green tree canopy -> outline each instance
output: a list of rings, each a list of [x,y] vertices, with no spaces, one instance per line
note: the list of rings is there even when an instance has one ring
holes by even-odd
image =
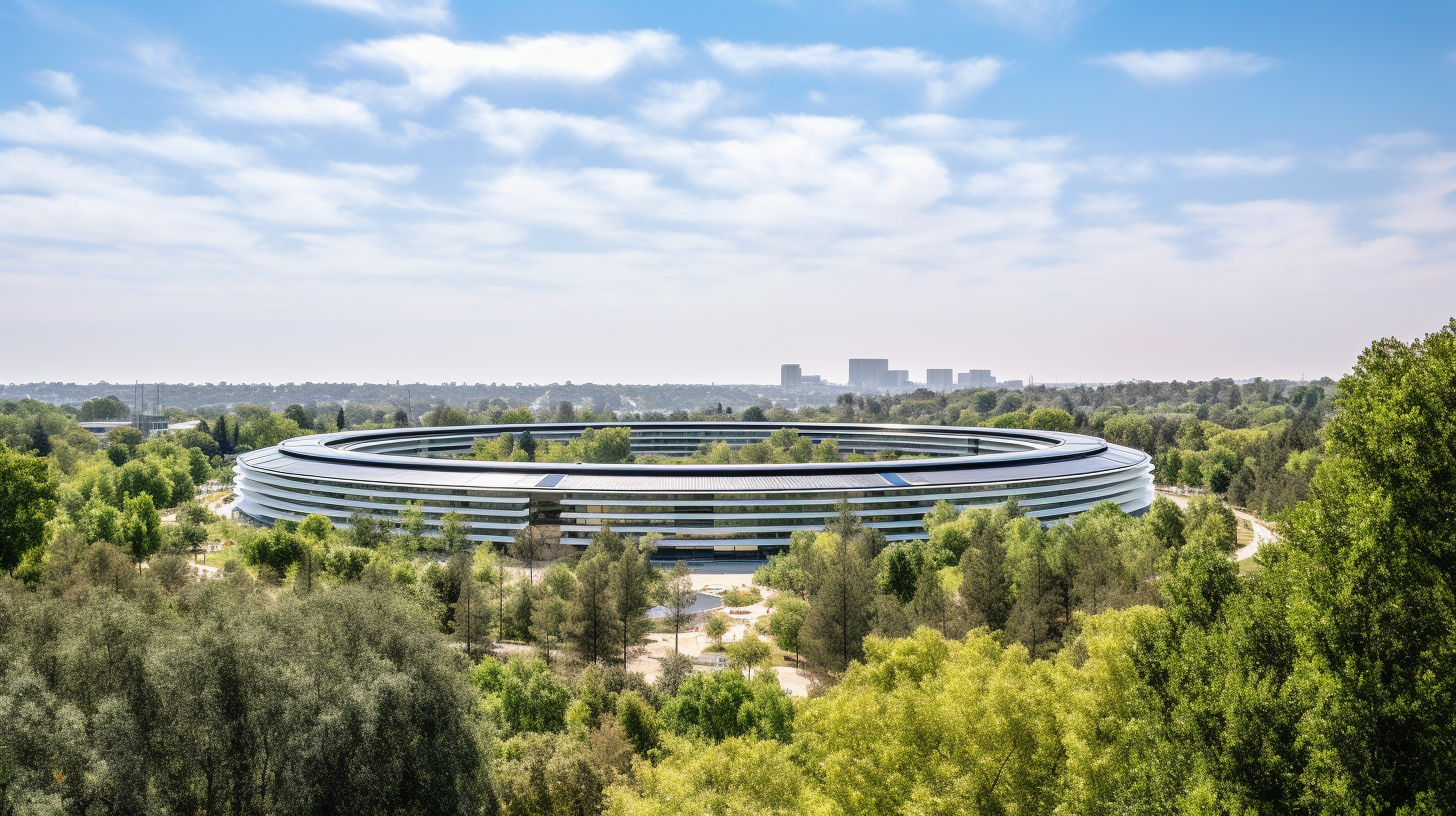
[[[5,442],[0,441],[0,571],[11,573],[18,566],[24,553],[40,546],[45,542],[45,526],[55,513],[56,484],[50,474],[45,459],[12,451]]]

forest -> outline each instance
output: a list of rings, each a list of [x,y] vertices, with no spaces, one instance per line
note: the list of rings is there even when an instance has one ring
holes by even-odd
[[[1261,391],[1256,384],[1134,385],[1118,390],[922,393],[893,398],[847,397],[824,409],[759,408],[764,419],[925,422],[1080,430],[1149,451],[1166,485],[1200,489],[1183,509],[1164,497],[1136,519],[1108,504],[1047,529],[1011,503],[995,509],[934,508],[923,541],[889,543],[845,506],[823,530],[802,532],[754,576],[774,609],[760,629],[723,648],[731,668],[706,672],[669,653],[650,682],[627,664],[650,631],[721,630],[722,616],[688,617],[687,566],[654,562],[654,541],[600,531],[584,553],[566,553],[527,533],[502,550],[472,546],[456,516],[434,537],[412,506],[392,526],[361,514],[340,530],[321,517],[259,530],[214,515],[197,486],[226,478],[227,456],[297,434],[355,425],[347,411],[297,405],[280,414],[244,407],[195,430],[148,440],[116,431],[105,449],[66,412],[32,400],[0,405],[0,803],[6,813],[258,813],[757,814],[1442,813],[1456,797],[1456,619],[1456,524],[1449,511],[1456,494],[1456,321],[1416,342],[1375,341],[1341,382]],[[1263,545],[1251,570],[1231,562],[1238,527],[1225,499],[1273,516],[1282,540]],[[426,424],[466,421],[560,418],[569,405],[548,413],[501,406],[432,409]],[[767,667],[794,661],[815,678],[807,698],[789,697]],[[193,580],[197,561],[218,566],[219,580]],[[622,455],[622,440],[605,438],[599,456]],[[672,611],[663,622],[642,617],[654,603]],[[237,543],[223,552],[201,551],[219,539]]]

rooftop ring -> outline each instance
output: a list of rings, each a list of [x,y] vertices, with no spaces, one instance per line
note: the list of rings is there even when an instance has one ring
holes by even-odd
[[[342,527],[357,510],[391,523],[408,502],[419,503],[432,532],[449,512],[464,514],[477,541],[509,542],[517,531],[534,526],[567,544],[584,546],[603,523],[624,535],[660,533],[659,554],[666,557],[758,557],[786,547],[793,531],[822,529],[839,501],[849,501],[867,525],[881,530],[888,540],[924,538],[923,516],[942,499],[960,508],[995,506],[1015,497],[1030,516],[1047,523],[1065,520],[1102,502],[1113,502],[1129,513],[1142,514],[1153,501],[1152,465],[1148,454],[1088,436],[1046,431],[933,426],[812,423],[670,422],[666,423],[578,423],[385,429],[299,437],[237,457],[235,486],[242,514],[265,524],[321,513]],[[537,441],[569,442],[587,429],[629,427],[632,454],[684,456],[721,441],[735,447],[765,441],[780,428],[791,428],[815,445],[834,439],[842,455],[896,451],[907,458],[882,461],[787,464],[615,464],[482,461],[452,457],[469,454],[476,439],[529,431]]]

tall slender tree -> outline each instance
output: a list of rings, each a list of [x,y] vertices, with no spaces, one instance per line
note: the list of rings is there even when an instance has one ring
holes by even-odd
[[[648,585],[650,569],[642,546],[638,543],[628,543],[620,557],[613,564],[610,571],[610,606],[614,619],[613,624],[620,639],[622,663],[627,666],[630,646],[645,629],[646,625],[643,615],[649,607]]]
[[[813,598],[800,635],[803,651],[809,662],[822,670],[834,673],[843,672],[851,662],[863,658],[863,639],[872,630],[872,613],[875,595],[874,578],[868,561],[846,537],[842,535],[837,537],[834,551],[826,563],[823,578]]]
[[[341,431],[345,430],[347,422],[344,408],[341,406],[338,411],[336,417],[336,430]]]
[[[946,636],[949,626],[949,615],[951,607],[946,591],[936,570],[930,567],[919,574],[914,596],[910,603],[912,613],[917,624],[934,628]]]
[[[611,559],[603,553],[592,553],[584,557],[578,566],[576,576],[577,584],[568,615],[567,634],[570,642],[580,658],[588,662],[599,662],[610,652],[614,638],[613,617],[609,596]]]
[[[692,587],[690,568],[684,560],[677,560],[667,586],[667,602],[665,606],[669,611],[674,634],[674,651],[679,651],[679,633],[690,617],[689,610],[697,600],[697,594]]]
[[[1037,549],[1021,561],[1017,584],[1017,595],[1006,624],[1006,637],[1024,644],[1033,657],[1043,657],[1055,650],[1060,606],[1059,583],[1044,554]]]
[[[1011,584],[1005,568],[1006,546],[1002,525],[993,523],[981,528],[961,558],[962,580],[960,592],[971,626],[985,626],[993,631],[1004,629],[1012,604]]]

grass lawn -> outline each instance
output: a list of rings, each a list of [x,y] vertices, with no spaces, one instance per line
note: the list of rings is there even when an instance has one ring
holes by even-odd
[[[221,569],[227,560],[235,558],[241,562],[241,555],[237,546],[222,549],[218,551],[205,554],[202,563],[208,566],[215,567]]]

